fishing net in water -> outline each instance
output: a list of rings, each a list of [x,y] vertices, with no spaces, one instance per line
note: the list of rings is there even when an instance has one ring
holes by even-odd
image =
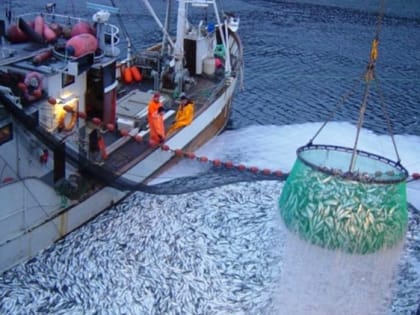
[[[408,218],[406,194],[406,179],[409,173],[400,164],[377,155],[358,150],[354,157],[352,149],[337,146],[309,144],[297,150],[297,159],[286,182],[279,200],[280,212],[287,227],[309,242],[330,249],[339,249],[346,252],[364,254],[374,252],[382,248],[393,246],[401,240],[405,234]],[[355,157],[353,171],[347,171],[350,161]]]

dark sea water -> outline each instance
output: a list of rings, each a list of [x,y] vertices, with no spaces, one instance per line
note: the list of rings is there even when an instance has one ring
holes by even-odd
[[[273,263],[277,257],[266,248],[280,246],[275,242],[268,244],[260,241],[272,238],[264,236],[277,231],[275,213],[268,215],[262,213],[265,203],[275,204],[279,187],[268,183],[262,188],[251,178],[245,178],[252,184],[234,184],[223,188],[223,184],[233,180],[212,174],[216,188],[174,197],[152,197],[139,192],[27,264],[22,264],[0,279],[0,309],[9,314],[43,313],[88,314],[271,314],[270,279],[276,279],[277,265]],[[379,1],[365,0],[300,0],[294,1],[232,0],[219,2],[219,8],[238,14],[241,18],[240,33],[243,42],[245,67],[243,85],[236,95],[229,128],[233,132],[256,126],[282,126],[324,121],[346,94],[354,87],[354,93],[335,114],[333,121],[356,123],[363,90],[360,80],[366,68],[372,40],[375,36]],[[393,124],[393,132],[400,135],[420,136],[420,1],[416,0],[386,1],[380,32],[379,56],[376,67],[377,85],[372,86],[364,127],[378,134],[387,134],[385,115],[381,107],[383,103]],[[420,300],[419,211],[411,208],[406,259],[402,264],[387,314],[414,314]],[[134,48],[141,49],[160,39],[160,35],[141,1],[113,1],[121,10],[121,16],[130,35]],[[189,244],[190,251],[182,257],[201,257],[197,244],[204,241],[190,230],[195,229],[219,245],[210,256],[222,259],[201,264],[199,272],[186,270],[169,251],[171,247],[184,252],[182,244]],[[200,198],[211,200],[198,214],[191,215],[192,224],[185,235],[181,233],[182,221],[171,226],[170,220],[177,220],[176,212],[180,204],[185,210],[182,215],[189,216],[188,208],[201,207]],[[57,7],[89,17],[93,12],[87,9],[84,1],[57,1]],[[225,235],[242,235],[231,243],[234,248],[249,249],[258,259],[224,252]],[[17,13],[43,9],[43,3],[15,0]],[[183,273],[180,280],[175,281],[171,273],[156,262],[168,260],[177,266],[177,274]],[[236,267],[248,274],[247,284],[254,287],[252,295],[237,277]],[[214,302],[210,308],[202,308],[198,292],[205,292]],[[243,233],[248,217],[255,221],[256,229]],[[194,224],[202,219],[214,230],[202,230]],[[157,9],[165,9],[165,0],[149,1]],[[206,179],[195,178],[194,187],[206,186]],[[196,301],[193,308],[183,308],[184,299]],[[166,185],[167,190],[182,184],[182,179]],[[245,205],[256,200],[262,205],[249,209]],[[220,282],[207,280],[214,274],[222,275]],[[246,259],[249,264],[235,265],[234,260]],[[223,230],[217,228],[221,222],[227,227]],[[188,287],[195,278],[197,287]],[[111,6],[110,1],[94,1]],[[158,212],[155,217],[150,214],[149,209]],[[169,294],[173,299],[159,300]],[[236,227],[236,219],[245,225]],[[268,198],[264,190],[275,195]],[[171,296],[174,290],[183,294]],[[241,213],[242,222],[234,213]],[[233,208],[233,214],[223,211]]]
[[[230,128],[238,128],[254,125],[280,125],[324,121],[335,108],[345,94],[352,90],[356,83],[364,74],[369,55],[371,43],[376,34],[376,25],[381,1],[363,0],[276,1],[253,0],[247,1],[219,1],[219,8],[239,15],[241,19],[240,34],[244,45],[245,71],[243,91],[236,96]],[[397,1],[385,1],[384,14],[379,35],[380,43],[376,71],[379,86],[374,88],[369,99],[365,127],[379,133],[388,133],[378,93],[383,95],[384,104],[393,123],[395,133],[420,135],[420,2],[415,0]],[[155,24],[141,1],[112,1],[121,9],[120,13],[135,48],[140,49],[160,39],[160,33],[156,31]],[[344,103],[344,108],[336,113],[333,120],[356,122],[363,91],[360,84],[356,84],[353,96]],[[84,1],[57,1],[58,6],[68,11],[89,16],[94,12],[87,9]],[[17,13],[31,8],[42,10],[44,4],[25,1],[13,1],[19,3]],[[160,10],[162,22],[166,1],[150,1],[155,9]],[[101,0],[94,3],[111,5],[111,1]],[[114,15],[113,21],[118,21]]]

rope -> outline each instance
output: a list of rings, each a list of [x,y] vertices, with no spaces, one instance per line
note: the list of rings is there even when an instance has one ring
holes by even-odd
[[[349,168],[349,172],[352,172],[355,164],[355,159],[357,151],[357,147],[361,129],[363,125],[364,119],[364,115],[366,110],[367,104],[367,99],[369,94],[370,84],[370,80],[368,80],[366,84],[364,96],[361,108],[360,109],[359,117],[357,127],[356,136],[353,148],[353,151]]]
[[[308,144],[312,144],[314,140],[320,133],[327,124],[333,119],[335,115],[341,108],[347,99],[353,94],[357,84],[360,81],[356,80],[353,85],[351,89],[349,90],[347,94],[343,95],[343,98],[342,96],[341,100],[330,113],[329,117],[326,120],[317,131],[313,137],[309,140]]]
[[[386,125],[387,123],[387,128],[391,138],[396,156],[397,157],[397,161],[400,162],[401,161],[397,147],[393,130],[391,120],[390,120],[384,99],[382,91],[379,86],[379,82],[377,78],[375,81],[375,86],[377,90],[380,100],[380,105],[383,113],[385,117]]]

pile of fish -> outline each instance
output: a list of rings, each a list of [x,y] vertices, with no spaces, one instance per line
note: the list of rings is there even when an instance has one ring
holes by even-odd
[[[284,314],[280,305],[276,305],[276,293],[282,284],[287,236],[289,232],[283,225],[278,207],[278,200],[283,186],[282,182],[272,180],[238,183],[177,195],[162,195],[137,192],[99,216],[35,258],[0,275],[0,314],[233,314]],[[404,252],[396,279],[389,314],[411,314],[418,308],[418,293],[420,289],[419,250],[420,238],[418,231],[420,224],[420,212],[410,206],[410,219]],[[309,263],[318,259],[302,251],[302,258]],[[334,308],[336,301],[332,300],[325,313]],[[310,303],[302,298],[301,303]]]
[[[67,313],[94,314],[100,309],[107,313],[132,314],[258,314],[269,313],[273,289],[278,282],[282,242],[277,202],[282,182],[267,182],[262,195],[257,183],[248,184],[245,191],[244,186],[232,185],[184,195],[164,196],[138,192],[75,232],[46,252],[2,275],[0,282],[1,313]]]
[[[292,230],[297,232],[301,237],[315,244],[331,249],[341,249],[350,253],[372,253],[384,247],[391,247],[401,241],[406,231],[407,221],[407,216],[405,192],[405,182],[390,184],[379,184],[349,180],[314,169],[297,160],[294,168],[283,190],[280,201],[281,213],[286,225]]]

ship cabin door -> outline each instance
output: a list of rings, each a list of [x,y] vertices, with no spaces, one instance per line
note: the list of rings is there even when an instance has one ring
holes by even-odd
[[[108,63],[95,66],[89,69],[87,76],[86,108],[86,112],[89,120],[96,117],[101,119],[104,124],[115,124],[116,114],[116,89],[117,85],[116,76],[116,62],[115,60]]]

